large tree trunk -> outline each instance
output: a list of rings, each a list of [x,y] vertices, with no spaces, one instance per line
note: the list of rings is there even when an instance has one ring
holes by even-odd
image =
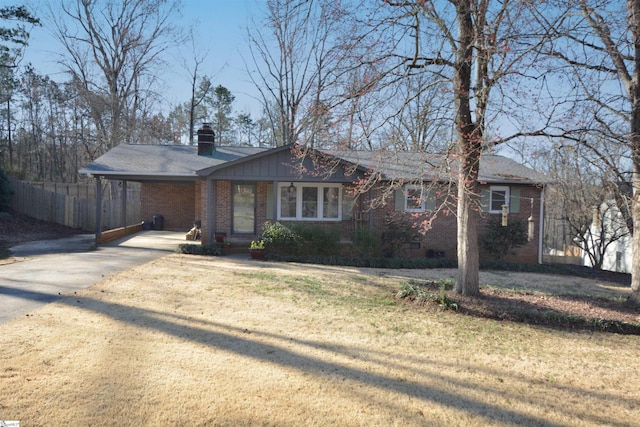
[[[634,229],[632,241],[632,263],[631,274],[632,278],[631,285],[631,292],[630,299],[640,305],[640,199],[640,149],[636,148],[639,151],[634,152],[633,194],[632,205],[633,229]]]
[[[459,293],[467,295],[477,295],[479,291],[479,272],[477,200],[478,198],[477,181],[481,151],[482,127],[473,122],[470,102],[471,90],[474,30],[471,10],[468,1],[460,0],[455,3],[458,23],[458,40],[453,80],[455,113],[454,120],[457,142],[458,178],[457,236],[458,272],[455,290]],[[482,114],[476,110],[477,117]]]
[[[633,78],[631,84],[630,96],[631,100],[631,130],[630,141],[633,166],[633,185],[632,210],[633,227],[632,262],[632,275],[631,294],[630,299],[640,304],[640,27],[640,7],[637,1],[631,0],[627,0],[628,11],[631,23],[634,29],[632,33],[634,49],[634,63]]]
[[[467,186],[461,182],[458,186],[457,221],[457,244],[458,266],[458,274],[455,289],[457,293],[468,295],[475,295],[479,294],[479,264],[478,241],[478,216],[477,209],[474,202],[474,193],[468,190],[476,186],[469,182]],[[460,176],[464,173],[462,164],[460,170]]]
[[[632,249],[632,261],[631,274],[632,275],[630,300],[640,303],[640,82],[635,80],[635,97],[632,108],[631,121],[631,141],[633,168],[633,176],[632,180],[633,190],[633,195],[631,203],[633,226]],[[637,64],[636,74],[640,73],[640,64]],[[640,52],[636,57],[636,61],[640,60]]]

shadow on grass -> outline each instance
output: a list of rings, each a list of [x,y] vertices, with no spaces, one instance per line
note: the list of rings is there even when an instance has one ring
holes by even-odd
[[[554,426],[559,425],[542,416],[525,414],[496,403],[478,401],[460,392],[456,392],[437,386],[428,386],[421,382],[392,375],[387,375],[328,361],[323,358],[286,348],[292,342],[309,349],[320,349],[349,357],[361,357],[362,353],[368,354],[368,349],[356,349],[319,342],[292,338],[288,336],[244,329],[199,319],[103,301],[82,296],[73,295],[63,297],[57,302],[73,308],[101,314],[120,322],[155,331],[259,361],[264,361],[324,377],[340,377],[365,386],[388,391],[418,399],[426,403],[439,405],[481,417],[488,423],[504,423],[516,425],[539,425]],[[418,373],[429,382],[440,382],[476,392],[480,388],[485,394],[507,395],[509,390],[501,390],[485,385],[464,382],[445,374],[448,368],[425,364],[424,371]],[[20,294],[22,298],[42,300],[51,296],[34,291]],[[597,415],[591,415],[587,422],[619,425]],[[529,403],[543,408],[550,403],[532,396]],[[570,414],[571,408],[562,408],[564,414],[584,419],[584,414]],[[370,356],[378,365],[385,366],[386,360]],[[363,398],[371,401],[372,397],[363,389],[359,392]],[[377,403],[389,406],[400,405],[392,401],[385,400]],[[12,288],[1,286],[0,292],[11,292]],[[263,337],[271,337],[275,343],[265,343]],[[615,396],[601,396],[605,400],[615,399]],[[407,369],[395,355],[401,369]],[[572,390],[577,395],[583,390]],[[434,368],[429,373],[425,370],[429,368]]]

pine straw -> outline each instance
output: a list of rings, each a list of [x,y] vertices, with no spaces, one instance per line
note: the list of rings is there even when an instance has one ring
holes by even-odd
[[[640,340],[637,336],[561,331],[515,323],[473,318],[446,312],[429,312],[398,303],[393,297],[408,274],[420,279],[436,279],[443,271],[389,271],[256,262],[227,258],[173,255],[117,275],[97,285],[0,326],[0,419],[21,420],[23,426],[54,425],[269,425],[289,426],[340,425],[630,425],[640,418],[638,363]]]

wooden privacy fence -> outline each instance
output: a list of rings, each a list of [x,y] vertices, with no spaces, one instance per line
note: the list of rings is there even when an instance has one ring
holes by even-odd
[[[25,182],[12,179],[11,184],[14,193],[11,204],[13,209],[34,218],[92,232],[96,231],[96,185],[94,179],[87,183],[73,184]],[[118,182],[107,182],[103,184],[102,211],[102,229],[106,230],[141,223],[140,184],[127,182],[126,213],[126,224],[122,224],[121,214],[122,208],[122,185]]]

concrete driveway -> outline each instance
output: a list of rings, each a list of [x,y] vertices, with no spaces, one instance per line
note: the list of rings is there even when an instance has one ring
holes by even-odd
[[[0,264],[0,323],[26,314],[47,303],[55,301],[63,295],[88,287],[117,273],[159,258],[175,251],[178,245],[185,242],[185,232],[155,231],[145,231],[95,248],[93,235],[82,235],[61,239],[28,243],[11,248],[14,262]]]

